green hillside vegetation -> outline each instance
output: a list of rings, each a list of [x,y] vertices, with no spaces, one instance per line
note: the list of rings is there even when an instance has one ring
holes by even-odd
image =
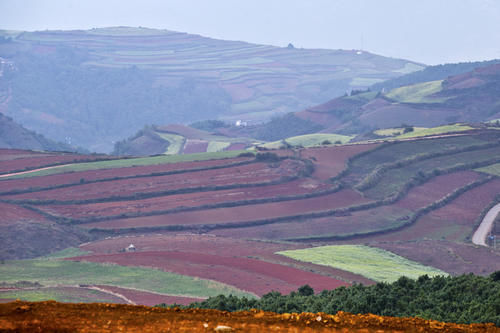
[[[359,274],[377,282],[393,282],[403,276],[415,279],[422,275],[434,276],[439,275],[447,276],[447,273],[435,268],[422,265],[416,262],[407,259],[385,250],[361,245],[335,245],[333,246],[325,246],[279,252],[277,253],[297,260],[322,265],[328,266]]]
[[[207,152],[217,152],[222,151],[230,145],[230,142],[216,141],[211,141],[208,143]]]
[[[416,317],[454,323],[493,323],[500,327],[500,272],[496,271],[488,277],[476,276],[472,274],[451,277],[437,276],[433,278],[424,275],[415,280],[403,277],[390,284],[381,282],[371,286],[356,284],[350,287],[342,287],[329,291],[325,290],[314,296],[314,290],[307,285],[300,287],[297,291],[285,296],[277,292],[271,292],[256,300],[221,295],[216,297],[212,297],[200,303],[192,303],[189,308],[204,308],[231,311],[249,310],[253,308],[281,313],[321,312],[335,314],[339,311],[354,313],[370,313],[383,316]]]
[[[443,80],[436,80],[438,81],[433,81],[421,83],[409,86],[400,87],[392,90],[388,93],[385,96],[399,102],[404,103],[437,103],[446,101],[446,98],[438,98],[430,96],[431,95],[441,91],[442,89],[442,84]]]
[[[3,179],[22,178],[40,176],[70,172],[81,171],[104,169],[137,166],[152,165],[168,163],[173,163],[195,161],[201,161],[215,159],[230,158],[235,157],[246,151],[222,151],[224,152],[204,153],[199,153],[183,155],[168,155],[137,158],[121,159],[105,161],[82,163],[78,163],[56,167],[49,169],[37,171],[5,178]]]
[[[451,125],[446,125],[430,128],[414,128],[414,130],[397,136],[397,139],[411,138],[418,137],[426,136],[437,135],[453,132],[458,132],[470,130],[475,129],[469,125],[461,124],[453,124]]]
[[[76,262],[63,260],[45,259],[35,260],[7,261],[0,266],[0,274],[3,282],[12,283],[19,281],[37,282],[45,286],[66,285],[85,285],[100,284],[141,289],[148,291],[176,295],[182,295],[202,298],[221,294],[253,297],[253,296],[228,285],[214,281],[206,280],[153,269],[123,266],[112,264],[102,264],[86,262]],[[14,291],[12,296],[17,297]]]
[[[373,132],[375,134],[379,136],[390,136],[394,137],[399,136],[403,134],[405,130],[405,128],[410,128],[412,132],[414,132],[426,129],[427,128],[421,127],[408,126],[406,127],[390,128],[384,129],[380,129]]]
[[[26,300],[34,302],[53,300],[59,302],[78,303],[89,302],[89,299],[83,295],[76,295],[66,291],[62,288],[54,288],[48,287],[48,288],[28,290],[4,291],[0,292],[0,296],[5,299],[15,299]],[[94,290],[85,290],[86,293],[90,295],[100,295],[101,298],[92,298],[92,302],[104,302],[109,303],[113,302],[113,298],[105,298],[106,296],[98,291]]]
[[[323,129],[323,126],[314,123],[310,121],[299,118],[292,113],[289,113],[280,117],[274,118],[270,121],[258,127],[253,136],[257,139],[267,141],[275,141],[301,135],[314,133]]]
[[[284,141],[293,146],[297,146],[310,147],[319,145],[324,144],[332,144],[334,143],[339,144],[343,144],[349,142],[354,136],[348,136],[336,134],[328,134],[318,133],[316,134],[311,134],[299,136],[288,138]]]

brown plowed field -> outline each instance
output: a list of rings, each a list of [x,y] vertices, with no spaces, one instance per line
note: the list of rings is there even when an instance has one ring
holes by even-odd
[[[272,168],[266,163],[254,163],[235,167],[230,170],[226,169],[221,169],[209,170],[185,174],[177,174],[162,176],[136,178],[102,182],[97,185],[93,184],[84,184],[67,188],[63,188],[8,196],[9,199],[22,200],[81,200],[132,195],[136,193],[143,193],[174,190],[197,187],[220,186],[235,184],[261,183],[276,181],[285,176],[295,176],[302,166],[302,162],[290,160],[285,160],[276,168]]]
[[[72,218],[83,218],[98,217],[118,215],[125,213],[143,213],[168,210],[180,207],[195,207],[223,203],[258,199],[273,198],[291,195],[300,195],[323,191],[330,189],[332,185],[302,179],[282,184],[265,186],[215,191],[180,194],[137,200],[74,205],[50,205],[39,207],[42,210],[54,215]]]
[[[315,170],[312,176],[321,180],[325,180],[335,176],[345,168],[345,164],[349,158],[355,155],[368,150],[373,149],[379,145],[377,144],[359,144],[355,145],[318,148],[312,148],[301,150],[301,157],[313,159],[315,166]]]
[[[307,199],[243,206],[196,211],[154,216],[123,219],[86,224],[85,228],[99,228],[112,229],[155,226],[180,225],[221,224],[233,222],[240,222],[257,220],[301,214],[317,211],[334,209],[362,203],[368,202],[368,199],[362,198],[360,194],[352,190],[347,189],[331,194]]]
[[[219,281],[256,294],[260,296],[273,290],[286,294],[296,290],[304,284],[308,284],[317,291],[334,289],[340,286],[347,286],[347,283],[328,277],[286,266],[249,258],[198,253],[171,251],[148,251],[102,255],[93,255],[70,258],[66,260],[88,261],[102,263],[114,263],[120,265],[129,266],[152,267],[175,273]]]
[[[242,150],[246,148],[248,145],[244,143],[233,143],[229,145],[225,150],[226,151]]]
[[[383,317],[369,314],[365,315],[354,315],[342,312],[332,315],[322,313],[278,314],[256,310],[230,313],[225,311],[194,309],[182,310],[177,308],[167,309],[115,304],[68,304],[53,302],[12,302],[0,305],[0,329],[4,332],[145,332],[274,332],[344,332],[362,333],[405,332],[428,332],[432,333],[447,332],[493,333],[500,331],[492,324],[459,325],[415,318],[405,318]]]
[[[37,177],[22,178],[7,180],[8,179],[0,180],[1,192],[5,192],[15,190],[23,190],[31,188],[41,188],[65,184],[77,184],[83,179],[89,181],[104,179],[108,179],[116,177],[127,177],[143,175],[149,175],[153,173],[157,173],[175,171],[188,171],[194,169],[215,167],[213,166],[229,165],[249,160],[252,158],[232,158],[230,159],[186,162],[158,164],[156,165],[131,167],[103,169],[68,173]]]
[[[164,303],[165,304],[175,304],[188,305],[194,302],[200,302],[205,299],[198,298],[178,296],[174,296],[159,294],[143,291],[126,288],[122,288],[113,286],[101,285],[94,286],[100,289],[121,295],[138,305],[143,305],[152,306]]]
[[[14,222],[27,221],[45,222],[48,220],[41,215],[37,213],[17,205],[5,203],[0,202],[0,225],[8,225]]]
[[[82,250],[93,252],[95,254],[103,254],[118,253],[122,251],[131,243],[136,247],[137,251],[181,251],[224,256],[253,258],[297,268],[306,271],[331,277],[345,281],[355,281],[359,283],[372,284],[373,282],[361,276],[333,268],[321,265],[312,264],[295,260],[287,257],[274,254],[279,251],[290,250],[304,248],[304,244],[298,244],[283,242],[276,243],[265,241],[240,239],[221,237],[205,234],[147,234],[145,235],[135,236],[115,237],[89,243],[81,246]]]
[[[40,155],[44,155],[47,153],[32,151],[16,149],[10,149],[0,148],[0,160],[1,162],[10,160],[28,158],[36,157],[40,157]]]

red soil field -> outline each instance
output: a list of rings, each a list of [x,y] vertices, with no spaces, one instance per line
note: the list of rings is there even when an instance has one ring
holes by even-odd
[[[87,228],[103,228],[108,229],[170,225],[177,225],[221,224],[233,222],[238,222],[258,220],[277,217],[287,216],[344,207],[369,201],[353,190],[347,189],[331,194],[307,199],[243,206],[205,210],[147,217],[143,217],[105,221],[83,225]]]
[[[226,151],[241,150],[245,149],[248,145],[244,143],[233,143],[225,149],[224,150]]]
[[[252,158],[230,158],[227,159],[200,161],[161,164],[146,166],[129,167],[119,168],[103,169],[68,173],[46,176],[23,178],[8,180],[4,180],[0,179],[1,191],[3,192],[15,190],[25,190],[23,189],[46,187],[64,184],[78,184],[82,178],[88,181],[95,180],[118,177],[126,177],[140,175],[147,175],[153,173],[187,170],[217,166],[228,165],[249,160]]]
[[[480,174],[473,171],[462,171],[436,177],[425,183],[412,189],[405,197],[396,203],[397,206],[408,209],[413,210],[424,207],[452,192],[458,188],[462,187],[480,178]]]
[[[207,151],[208,143],[207,141],[202,140],[188,139],[185,144],[183,150],[183,154],[199,153]]]
[[[418,318],[407,318],[385,317],[370,314],[354,315],[340,311],[333,315],[323,313],[279,314],[257,310],[233,312],[199,309],[157,308],[119,304],[67,304],[55,302],[23,302],[17,301],[0,305],[0,330],[7,332],[93,332],[97,333],[110,332],[245,332],[253,333],[271,332],[299,332],[308,333],[317,332],[342,333],[427,332],[431,333],[446,332],[494,333],[499,331],[495,324],[462,324],[446,323]]]
[[[308,284],[316,290],[332,289],[342,286],[347,286],[348,284],[332,278],[282,265],[241,257],[230,257],[207,254],[171,251],[149,251],[147,252],[124,253],[116,254],[83,256],[66,259],[104,263],[112,263],[129,266],[152,267],[175,273],[219,281],[256,294],[260,296],[273,290],[287,294],[298,289],[301,285]]]
[[[325,180],[335,176],[345,168],[345,164],[349,158],[360,153],[374,148],[378,146],[378,144],[356,144],[356,145],[316,148],[312,148],[301,150],[301,157],[306,158],[312,158],[315,165],[315,170],[312,176],[321,180]]]
[[[205,299],[197,298],[178,296],[174,296],[159,294],[137,290],[112,286],[102,285],[95,285],[100,289],[112,292],[123,296],[135,304],[140,305],[152,306],[164,303],[167,304],[177,304],[186,305],[190,304],[194,302],[200,302]],[[124,303],[123,299],[119,299],[123,302],[117,302],[120,303]]]
[[[0,202],[0,225],[8,225],[14,222],[26,221],[47,222],[46,218],[37,213],[17,205],[5,203]]]
[[[142,213],[172,209],[179,207],[193,207],[226,202],[232,202],[257,199],[272,198],[282,196],[294,195],[312,193],[330,189],[333,185],[324,184],[308,179],[301,179],[283,184],[216,191],[190,193],[165,196],[139,200],[109,202],[88,204],[72,205],[50,205],[38,207],[40,209],[53,215],[74,218],[86,218],[118,215],[126,213]]]
[[[237,184],[257,183],[275,181],[284,176],[293,176],[303,167],[303,162],[292,160],[284,160],[278,168],[271,168],[267,163],[254,163],[235,167],[228,169],[222,169],[208,170],[185,174],[176,174],[161,176],[136,178],[102,182],[98,184],[84,184],[70,187],[8,196],[11,199],[20,200],[24,199],[35,200],[81,200],[131,195],[138,193],[143,193],[172,190],[195,187],[218,186]]]
[[[0,162],[0,173],[8,173],[14,171],[20,170],[42,168],[42,167],[57,164],[67,164],[77,162],[90,161],[98,159],[117,159],[112,157],[104,155],[88,155],[66,154],[48,155],[42,154],[38,156],[23,158],[19,158],[11,160],[4,160]]]
[[[33,151],[17,149],[12,149],[0,148],[0,162],[17,159],[22,159],[35,157],[39,157],[42,155],[46,156],[49,155],[54,155],[52,154],[46,153]]]
[[[274,254],[279,251],[290,250],[304,248],[304,244],[299,244],[286,242],[281,242],[277,243],[265,241],[217,237],[213,235],[205,234],[146,234],[138,236],[125,236],[109,238],[85,244],[80,247],[83,250],[92,252],[94,254],[101,254],[120,253],[132,243],[136,247],[137,251],[181,251],[235,257],[251,257],[257,259],[293,267],[346,281],[350,281],[367,284],[371,284],[374,282],[361,276],[326,266],[319,265],[302,262],[283,256]]]

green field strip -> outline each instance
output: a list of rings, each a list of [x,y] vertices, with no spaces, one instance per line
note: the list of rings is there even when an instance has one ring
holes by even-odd
[[[246,151],[244,150],[239,150],[235,151],[226,151],[211,153],[197,153],[182,155],[170,155],[135,158],[115,160],[94,162],[76,163],[28,173],[4,178],[2,179],[8,179],[25,178],[39,176],[43,176],[62,173],[115,168],[153,165],[183,162],[202,161],[216,159],[233,158]]]
[[[400,127],[402,128],[394,128],[380,129],[373,132],[375,134],[379,136],[399,136],[403,134],[404,128]],[[424,127],[411,127],[415,130],[413,131],[418,131],[428,129]]]
[[[221,294],[254,297],[253,295],[226,284],[215,281],[171,273],[155,269],[86,262],[48,259],[36,259],[34,260],[23,260],[7,261],[0,266],[0,281],[10,283],[21,281],[37,282],[45,286],[64,285],[107,285],[128,288],[132,288],[159,293],[177,295],[181,293],[185,296],[204,298]]]
[[[498,164],[494,164],[484,167],[475,169],[475,171],[480,171],[478,172],[486,173],[500,177],[500,163],[496,163]]]
[[[404,276],[414,279],[426,274],[430,277],[440,275],[447,276],[447,273],[438,269],[428,266],[423,265],[392,253],[381,249],[362,245],[335,245],[277,252],[276,253],[297,260],[336,268],[358,274],[377,282],[395,282],[399,277]]]
[[[163,139],[169,142],[169,145],[166,152],[164,153],[167,155],[172,155],[179,154],[185,142],[185,138],[182,136],[176,134],[166,133],[162,133],[156,132],[156,134],[160,136]]]
[[[329,141],[332,144],[338,141],[342,144],[349,142],[354,136],[348,136],[336,134],[326,134],[318,133],[316,134],[312,134],[297,136],[285,139],[286,142],[291,145],[296,146],[300,145],[304,147],[310,147],[320,145],[325,141]]]
[[[393,100],[404,103],[437,103],[446,101],[449,98],[443,98],[431,97],[430,95],[440,92],[442,89],[442,84],[443,80],[436,80],[438,81],[433,81],[421,83],[413,85],[397,88],[392,90],[386,94],[387,97]]]
[[[231,142],[215,141],[210,141],[208,144],[207,148],[207,152],[218,152],[222,151],[226,148],[230,146]]]
[[[0,298],[9,299],[17,299],[36,302],[52,300],[60,302],[72,303],[101,302],[110,303],[117,299],[112,297],[107,298],[105,293],[94,290],[84,289],[89,295],[99,295],[98,297],[94,298],[85,297],[84,295],[74,295],[70,292],[66,292],[60,288],[50,288],[45,288],[25,290],[20,290],[4,291],[0,292]]]
[[[431,128],[415,128],[414,131],[399,135],[395,138],[398,139],[411,138],[418,137],[436,135],[444,134],[452,132],[458,132],[470,130],[475,129],[467,125],[461,124],[455,124],[453,125],[448,125]],[[400,132],[403,133],[403,131]]]

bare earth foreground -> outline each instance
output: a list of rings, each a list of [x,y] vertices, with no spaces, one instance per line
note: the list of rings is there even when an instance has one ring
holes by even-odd
[[[58,303],[54,301],[38,302],[15,302],[0,304],[0,332],[367,332],[500,332],[500,329],[491,324],[460,325],[414,318],[403,318],[383,317],[372,315],[354,315],[342,312],[332,315],[320,313],[278,314],[256,310],[232,313],[213,310],[205,310],[197,309],[181,310],[177,308],[167,309],[139,306],[112,304],[76,304]]]

